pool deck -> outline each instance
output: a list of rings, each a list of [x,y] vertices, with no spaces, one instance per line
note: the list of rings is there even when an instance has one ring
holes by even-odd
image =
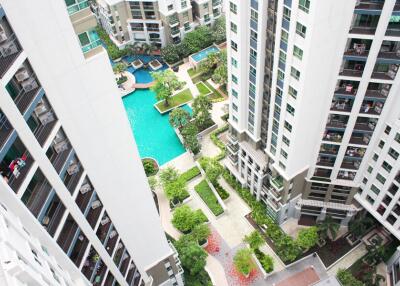
[[[145,89],[149,88],[154,85],[154,82],[149,82],[151,83],[137,83],[133,85],[135,88],[140,89]]]
[[[123,97],[129,94],[135,90],[136,86],[135,87],[136,80],[134,75],[127,71],[126,71],[121,74],[129,79],[127,81],[123,83],[119,89],[121,94],[121,97]]]

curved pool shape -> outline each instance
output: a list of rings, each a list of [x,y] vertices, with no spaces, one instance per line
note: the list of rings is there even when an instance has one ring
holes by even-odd
[[[206,58],[210,53],[215,53],[220,51],[219,48],[213,45],[195,54],[191,55],[192,59],[197,62],[199,62]]]
[[[147,157],[151,157],[157,160],[160,166],[186,152],[168,121],[168,114],[162,115],[152,106],[156,102],[155,93],[148,89],[144,89],[142,90],[138,90],[124,97],[123,101],[139,151],[141,158]],[[183,108],[191,113],[192,109],[186,104]]]
[[[128,70],[128,71],[135,75],[136,83],[149,83],[153,81],[153,79],[150,73],[154,71],[149,67],[144,67],[137,69],[129,65]],[[146,66],[152,59],[157,59],[163,62],[160,56],[137,55],[136,55],[134,56],[127,56],[122,59],[124,61],[128,63],[130,63],[137,59],[140,59]],[[163,65],[159,70],[156,71],[161,71],[166,69],[169,67],[164,62]]]

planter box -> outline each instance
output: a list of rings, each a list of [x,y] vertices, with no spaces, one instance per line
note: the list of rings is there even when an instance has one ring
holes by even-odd
[[[218,126],[214,121],[214,124],[202,131],[197,134],[197,137],[199,140],[206,135],[210,133],[219,127]]]
[[[174,128],[174,132],[175,132],[179,140],[184,147],[184,141],[182,136],[179,130],[180,129]],[[195,154],[189,150],[185,148],[193,158],[195,161],[202,156],[202,154],[200,150],[198,154]]]
[[[203,247],[201,248],[206,248],[208,245],[208,238],[205,243],[199,246]]]
[[[271,273],[267,273],[256,256],[255,255],[253,252],[251,255],[256,264],[263,276],[263,279],[265,279],[270,275],[274,272],[272,271]]]

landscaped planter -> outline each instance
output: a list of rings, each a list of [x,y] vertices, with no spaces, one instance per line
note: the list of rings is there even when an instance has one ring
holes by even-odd
[[[153,164],[154,172],[150,173],[151,174],[146,174],[148,177],[153,176],[157,174],[159,170],[159,166],[157,161],[154,158],[148,157],[142,159],[142,164],[144,164],[146,162],[151,162],[149,163]]]
[[[356,237],[355,238],[352,234],[350,234],[346,236],[346,239],[350,245],[355,245],[358,241],[359,243],[359,239]]]
[[[179,129],[178,128],[174,128],[174,132],[175,132],[179,140],[184,147],[184,140],[182,135],[181,134]],[[202,156],[202,154],[200,150],[197,154],[195,154],[190,150],[185,148],[193,158],[195,161]]]
[[[272,271],[271,273],[267,273],[264,269],[260,262],[257,258],[254,253],[251,253],[252,257],[256,264],[262,274],[264,279],[265,279],[270,275],[274,272]]]
[[[208,245],[208,240],[207,238],[203,244],[201,244],[199,245],[203,248],[206,248]]]
[[[218,126],[214,121],[214,124],[202,131],[197,134],[198,139],[200,139],[206,135],[210,133],[219,127]]]

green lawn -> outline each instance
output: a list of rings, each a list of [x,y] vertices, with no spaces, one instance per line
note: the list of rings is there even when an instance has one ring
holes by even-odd
[[[214,88],[213,88],[207,81],[203,83],[212,91],[212,92],[213,93],[208,96],[212,99],[210,100],[219,100],[224,98],[222,94]]]
[[[222,207],[219,203],[217,199],[205,180],[204,180],[199,183],[199,184],[195,186],[195,190],[213,213],[213,214],[217,216],[223,213],[224,211]]]
[[[191,78],[197,77],[198,76],[202,74],[202,72],[200,72],[197,70],[193,68],[191,68],[187,70],[188,73]]]
[[[163,112],[167,110],[175,107],[188,102],[193,99],[193,96],[190,90],[191,89],[186,89],[182,91],[170,98],[168,107],[164,105],[164,101],[162,101],[156,104],[156,105],[161,112]]]
[[[207,95],[213,92],[202,82],[198,82],[196,85],[197,89],[199,90],[200,94],[205,95]]]
[[[188,170],[180,175],[180,178],[186,182],[187,182],[196,177],[199,175],[200,175],[200,171],[198,167],[196,166]]]

